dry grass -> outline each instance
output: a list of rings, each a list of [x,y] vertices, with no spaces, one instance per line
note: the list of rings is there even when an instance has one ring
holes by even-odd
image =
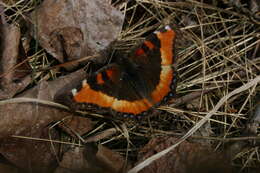
[[[254,79],[259,78],[260,64],[259,50],[260,42],[260,28],[250,20],[250,16],[235,12],[237,10],[231,7],[223,9],[195,1],[183,2],[168,2],[153,0],[141,0],[125,2],[119,0],[113,3],[125,14],[125,24],[119,39],[123,41],[124,45],[119,45],[119,49],[127,49],[136,43],[143,36],[157,28],[165,25],[169,23],[174,23],[178,28],[178,35],[176,47],[179,79],[177,89],[178,98],[196,92],[200,92],[199,97],[176,107],[169,106],[160,108],[168,112],[155,117],[144,119],[139,123],[133,122],[124,122],[126,126],[120,135],[101,141],[105,145],[133,158],[135,158],[138,150],[150,139],[157,136],[173,135],[178,137],[183,135],[194,126],[198,127],[198,122],[217,106],[217,104],[222,98],[226,98],[233,91]],[[198,136],[198,132],[194,137],[207,141],[208,139],[216,150],[223,150],[224,146],[229,144],[232,139],[237,142],[248,140],[243,138],[247,124],[252,117],[257,100],[257,94],[260,90],[259,80],[257,85],[255,84],[245,90],[241,90],[222,102],[222,103],[209,118],[207,125],[211,130],[206,132],[207,135]],[[234,165],[240,168],[245,172],[250,172],[250,167],[254,167],[260,164],[259,151],[259,146],[249,145],[234,155],[233,160]],[[11,9],[13,13],[9,16],[11,21],[15,21],[19,17],[25,17],[25,13],[32,10],[37,1],[21,1],[5,6],[7,11]],[[35,53],[35,64],[39,63],[43,66],[43,57],[38,59],[39,49]],[[98,131],[102,131],[115,126],[105,122]],[[256,133],[252,139],[259,140]],[[209,90],[211,92],[203,92]]]
[[[259,51],[259,27],[250,21],[248,17],[240,13],[236,13],[234,9],[223,9],[193,1],[187,2],[174,2],[148,1],[140,0],[130,6],[125,7],[126,19],[126,29],[122,32],[122,37],[129,42],[135,40],[142,34],[169,23],[173,23],[177,25],[180,31],[176,47],[177,51],[179,79],[177,89],[177,95],[181,96],[190,94],[194,92],[201,92],[201,95],[195,100],[191,100],[188,104],[176,107],[162,107],[171,114],[163,114],[155,118],[150,119],[130,131],[130,139],[134,146],[129,149],[132,151],[141,146],[134,144],[141,140],[145,141],[152,137],[166,135],[176,135],[180,132],[183,133],[193,126],[198,126],[198,122],[210,111],[215,108],[219,100],[230,94],[233,91],[259,75],[260,67],[260,58],[256,51]],[[240,92],[223,102],[219,109],[211,116],[208,124],[212,132],[207,134],[216,137],[210,141],[216,150],[222,150],[224,145],[228,142],[223,139],[233,140],[231,138],[240,137],[245,134],[245,128],[252,115],[256,101],[256,95],[259,91],[259,84]],[[253,167],[259,164],[258,147],[252,146],[233,157],[235,165],[242,168],[246,171],[245,167]],[[206,94],[202,93],[208,89],[213,90]]]

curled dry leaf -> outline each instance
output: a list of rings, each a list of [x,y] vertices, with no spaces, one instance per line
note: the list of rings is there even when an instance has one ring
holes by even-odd
[[[15,69],[12,68],[19,62],[19,58],[21,59],[18,54],[19,53],[20,39],[21,34],[20,32],[20,28],[16,26],[13,24],[7,24],[3,22],[1,23],[0,24],[1,29],[0,46],[0,75],[1,73],[0,82],[0,99],[9,98],[13,97],[15,94],[21,91],[31,82],[31,77],[27,74],[29,73],[22,73],[20,72],[24,70],[20,67]]]
[[[77,59],[81,57],[92,55],[104,49],[113,41],[117,38],[117,36],[121,29],[123,22],[123,15],[109,4],[109,2],[105,0],[99,1],[92,0],[84,1],[75,1],[71,0],[65,1],[61,1],[45,0],[37,10],[30,15],[34,25],[29,24],[31,32],[39,34],[33,36],[40,40],[39,41],[42,47],[46,49],[49,53],[61,62],[68,60]],[[38,32],[33,32],[35,28]]]
[[[112,135],[118,132],[119,131],[115,128],[111,128],[106,130],[105,130],[96,135],[92,136],[86,138],[85,141],[86,143],[93,142],[97,142],[103,139],[111,137]]]
[[[229,164],[229,161],[226,157],[223,161],[224,156],[222,154],[218,154],[214,153],[211,149],[196,143],[192,143],[185,141],[179,145],[176,149],[163,156],[152,163],[140,171],[138,172],[141,173],[190,173],[190,172],[197,173],[203,173],[214,172],[216,169],[218,172],[231,173],[231,168]],[[178,139],[173,137],[161,137],[155,138],[150,140],[148,144],[140,150],[138,157],[140,162],[163,150],[176,143]]]
[[[83,148],[76,148],[72,149],[65,153],[59,167],[56,169],[55,173],[71,173],[78,172],[105,173],[122,173],[124,168],[124,163],[125,165],[124,159],[117,153],[101,145],[100,144],[97,148],[95,145],[90,144],[86,144]]]
[[[3,52],[2,53],[1,60],[0,65],[1,63],[1,71],[4,72],[8,72],[16,63],[18,55],[20,38],[20,28],[14,25],[5,24],[2,29],[3,30],[2,39],[2,44],[1,44]],[[3,76],[1,83],[3,86],[11,83],[13,79],[14,73],[12,73],[12,71]]]
[[[113,151],[108,148],[101,145],[98,146],[98,152],[97,150],[96,156],[99,161],[99,164],[104,166],[105,170],[115,173],[122,173],[129,169],[130,167],[130,163],[126,163],[124,158],[114,151]]]

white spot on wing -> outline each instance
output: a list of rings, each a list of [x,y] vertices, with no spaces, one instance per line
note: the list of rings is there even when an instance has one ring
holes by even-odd
[[[171,28],[168,24],[167,26],[165,26],[166,31],[167,30],[171,30]]]
[[[75,88],[71,90],[73,96],[75,96],[77,93],[77,88],[76,90]]]
[[[87,85],[87,81],[85,79],[84,81],[83,79],[82,84],[83,87]]]

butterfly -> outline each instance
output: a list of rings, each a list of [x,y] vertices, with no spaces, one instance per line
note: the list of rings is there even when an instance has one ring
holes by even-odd
[[[115,58],[115,62],[104,66],[95,72],[91,74],[78,85],[78,87],[72,89],[68,96],[71,102],[66,104],[73,105],[75,109],[88,110],[95,108],[110,110],[115,114],[120,114],[128,117],[130,116],[135,117],[146,114],[153,108],[158,106],[163,103],[167,102],[170,98],[174,96],[176,84],[176,72],[174,67],[175,61],[175,52],[174,47],[175,43],[176,33],[170,26],[165,26],[165,27],[147,36],[143,42],[134,49],[131,52],[128,56],[119,56]]]

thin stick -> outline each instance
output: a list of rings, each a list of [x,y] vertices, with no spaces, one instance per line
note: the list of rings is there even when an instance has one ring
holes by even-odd
[[[68,107],[65,106],[61,104],[46,100],[37,99],[33,98],[20,97],[18,98],[13,98],[0,101],[0,105],[10,104],[19,103],[24,103],[29,102],[42,104],[56,107],[61,108],[67,110],[68,110]]]

